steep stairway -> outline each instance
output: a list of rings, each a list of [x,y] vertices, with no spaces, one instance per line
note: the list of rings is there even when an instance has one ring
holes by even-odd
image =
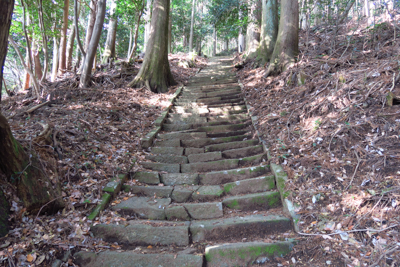
[[[206,68],[190,80],[177,99],[163,126],[163,131],[159,133],[146,161],[140,163],[146,171],[137,172],[133,177],[140,185],[127,188],[136,195],[110,208],[128,219],[119,225],[105,224],[97,224],[90,229],[93,235],[109,242],[116,242],[127,250],[123,252],[104,251],[100,253],[80,252],[75,255],[78,263],[82,266],[244,266],[266,264],[275,256],[281,257],[292,249],[293,242],[287,238],[293,234],[291,220],[283,213],[280,193],[277,191],[274,177],[271,173],[266,159],[266,155],[252,125],[240,87],[232,68],[232,60],[226,57],[212,58]]]

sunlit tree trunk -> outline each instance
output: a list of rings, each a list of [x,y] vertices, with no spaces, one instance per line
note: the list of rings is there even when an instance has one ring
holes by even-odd
[[[261,0],[248,0],[248,6],[250,6],[249,10],[248,11],[248,16],[249,22],[247,27],[246,40],[246,53],[248,56],[248,58],[255,58],[257,55],[257,50],[259,46],[260,38],[261,11],[261,4],[262,6]]]
[[[48,69],[48,63],[49,59],[48,54],[47,35],[46,33],[43,15],[43,9],[42,0],[39,0],[38,13],[39,21],[41,32],[43,44],[44,60],[44,68],[43,75],[41,81],[42,82],[46,80],[47,73]]]
[[[194,23],[195,6],[195,0],[193,0],[192,5],[191,22],[190,32],[189,43],[189,53],[192,52],[193,52],[193,39]]]
[[[60,49],[60,54],[59,59],[60,57],[59,68],[59,73],[61,74],[65,73],[67,65],[66,58],[67,35],[68,24],[69,4],[69,0],[64,0],[64,1],[63,22],[61,34]]]
[[[86,32],[85,45],[85,50],[87,51],[91,40],[95,23],[96,19],[97,7],[97,0],[91,0],[90,3],[90,12],[88,20],[88,24]]]
[[[93,33],[91,37],[90,42],[88,45],[88,48],[86,52],[86,56],[83,63],[82,70],[79,87],[83,88],[84,87],[88,87],[90,84],[91,73],[93,65],[94,58],[95,58],[98,45],[104,21],[106,9],[106,0],[97,0],[97,13],[93,29]]]
[[[24,87],[23,89],[25,90],[29,88],[30,86],[31,77],[28,71],[25,71],[24,80]],[[25,63],[28,68],[32,68],[31,67],[29,63],[29,58],[28,58],[29,56],[27,52],[26,56]]]
[[[170,12],[169,16],[169,20],[168,35],[168,54],[171,53],[172,53],[172,6]]]
[[[298,54],[298,43],[299,37],[298,33],[299,29],[299,6],[297,0],[281,0],[281,11],[278,34],[277,40],[274,49],[270,62],[269,66],[266,72],[265,77],[269,76],[271,74],[279,73],[285,70],[289,67],[293,65]]]
[[[41,63],[40,61],[38,43],[37,45],[37,41],[34,40],[32,43],[32,55],[34,66],[34,73],[37,79],[41,80],[42,76],[43,76]]]
[[[245,50],[245,37],[244,37],[242,28],[239,29],[238,40],[238,52],[241,53]],[[242,20],[243,18],[243,13],[239,5],[239,20]]]
[[[257,51],[258,59],[262,65],[269,61],[273,52],[275,45],[278,32],[278,7],[277,0],[262,0],[262,19],[261,26],[260,45]]]
[[[73,23],[70,28],[68,39],[66,55],[67,59],[66,69],[69,70],[71,70],[72,66],[73,50],[75,38],[75,27]]]
[[[59,55],[58,51],[59,51],[58,41],[57,37],[53,37],[53,58],[51,80],[53,82],[56,80],[58,68],[59,62]]]
[[[143,51],[146,52],[147,44],[149,40],[150,36],[151,28],[151,16],[152,16],[151,12],[151,8],[152,0],[147,0],[146,5],[146,10],[144,18],[145,19],[145,23],[144,40],[144,47]]]
[[[142,16],[144,12],[144,4],[143,2],[142,9],[137,12],[139,12],[138,17],[138,18],[135,30],[134,41],[132,49],[129,54],[128,57],[128,59],[132,59],[136,52],[137,46],[138,32],[139,34],[140,21]]]
[[[150,90],[154,92],[163,93],[168,91],[168,86],[176,84],[170,70],[168,59],[168,50],[167,45],[169,18],[170,0],[154,0],[151,23],[151,27],[152,31],[147,45],[145,57],[141,68],[135,79],[127,86],[140,87],[145,86]]]
[[[216,52],[217,48],[217,37],[216,30],[216,26],[214,23],[213,32],[213,47],[212,45],[213,49],[212,56],[216,56],[217,50]]]
[[[108,31],[107,38],[105,46],[105,49],[102,61],[104,63],[108,62],[110,59],[115,57],[115,48],[116,36],[117,24],[117,20],[114,16],[116,7],[116,3],[115,0],[111,1],[110,14],[110,19],[108,27]]]

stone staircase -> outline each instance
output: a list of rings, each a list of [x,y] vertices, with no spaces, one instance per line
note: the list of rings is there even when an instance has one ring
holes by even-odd
[[[287,238],[293,234],[291,220],[283,214],[280,192],[276,188],[275,178],[270,171],[264,150],[252,125],[239,84],[234,73],[230,72],[233,62],[228,58],[214,58],[204,70],[190,80],[175,103],[147,158],[141,165],[148,170],[135,173],[134,177],[141,185],[128,188],[135,196],[111,208],[126,217],[126,221],[118,225],[97,224],[90,229],[93,235],[109,242],[116,242],[127,250],[123,252],[107,251],[99,253],[80,252],[75,255],[78,264],[82,266],[244,266],[266,264],[275,256],[281,257],[292,249],[293,242]]]

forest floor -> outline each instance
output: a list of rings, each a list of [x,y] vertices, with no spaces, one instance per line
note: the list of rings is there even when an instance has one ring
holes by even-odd
[[[320,28],[300,33],[300,59],[294,67],[276,77],[263,78],[265,67],[257,67],[254,61],[248,59],[238,74],[245,87],[245,95],[258,119],[257,127],[270,150],[274,162],[282,164],[289,175],[287,189],[291,191],[290,199],[298,204],[297,211],[301,216],[299,242],[290,254],[277,260],[280,266],[354,266],[400,266],[400,163],[400,100],[388,96],[400,96],[399,71],[400,53],[399,34],[394,41],[393,24],[379,23],[369,28],[364,21],[350,21],[335,34],[332,29]],[[35,149],[45,164],[45,168],[52,181],[61,183],[66,208],[58,214],[49,216],[26,213],[15,195],[15,188],[9,184],[2,185],[11,205],[11,230],[8,236],[0,239],[0,265],[15,266],[34,264],[49,266],[56,259],[64,258],[65,265],[74,266],[70,251],[86,248],[93,249],[120,249],[118,245],[97,241],[90,236],[87,216],[100,199],[102,188],[110,179],[118,174],[137,171],[138,167],[133,159],[142,160],[145,152],[140,148],[139,140],[151,130],[155,119],[169,104],[168,100],[179,86],[172,86],[167,94],[154,94],[143,88],[133,89],[126,86],[138,71],[140,64],[122,64],[96,72],[93,77],[94,86],[78,90],[78,77],[70,74],[56,82],[44,84],[42,103],[51,100],[48,104],[27,114],[27,110],[39,104],[28,91],[2,101],[1,112],[7,117],[14,135],[27,149]],[[185,59],[185,55],[169,55],[173,74],[180,84],[184,83],[206,64],[206,59],[197,57],[195,68],[178,67],[178,62]],[[51,127],[53,136],[50,144],[39,144],[34,141],[47,124]],[[100,216],[99,221],[105,223],[116,222],[123,219],[117,216]]]
[[[299,242],[291,254],[282,259],[282,266],[400,266],[400,82],[400,46],[398,28],[396,39],[393,24],[377,20],[377,24],[368,27],[366,21],[353,20],[342,26],[336,36],[333,28],[319,28],[301,33],[299,62],[293,67],[276,77],[264,78],[265,66],[257,68],[254,60],[245,60],[237,55],[236,62],[245,62],[238,74],[245,88],[245,97],[252,107],[253,116],[258,116],[258,129],[266,142],[275,163],[281,163],[290,178],[286,186],[291,193],[289,199],[298,205],[295,210],[300,214],[299,227],[301,232]]]

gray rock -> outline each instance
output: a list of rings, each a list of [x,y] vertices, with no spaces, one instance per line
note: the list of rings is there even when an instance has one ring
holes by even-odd
[[[165,220],[165,207],[171,203],[171,198],[161,199],[157,199],[146,197],[133,197],[129,199],[118,204],[111,209],[116,210],[120,210],[121,214],[136,215],[141,218],[151,219],[156,220]]]
[[[185,156],[181,156],[170,154],[164,154],[160,155],[147,155],[146,158],[153,161],[163,163],[174,163],[181,164],[188,163],[188,158]]]
[[[188,156],[188,159],[190,163],[202,162],[206,162],[211,161],[218,160],[222,159],[222,153],[220,152],[210,152],[210,153],[192,154]]]
[[[189,164],[182,164],[181,167],[181,172],[184,173],[202,172],[206,172],[220,170],[233,169],[238,167],[239,161],[238,159],[225,159],[227,160],[222,160],[206,162],[193,163]]]
[[[140,182],[150,184],[159,184],[160,182],[160,180],[158,172],[136,172],[132,179],[134,179],[138,180]]]
[[[171,140],[166,140],[160,141],[162,140],[156,140],[155,146],[158,147],[180,147],[180,139],[169,139]]]
[[[212,201],[222,196],[224,192],[219,185],[212,185],[210,186],[201,186],[197,191],[193,192],[192,197],[193,200],[196,201]]]
[[[268,192],[249,194],[241,196],[235,196],[227,198],[223,200],[223,205],[228,207],[232,209],[243,210],[243,211],[248,210],[267,210],[281,205],[280,193],[276,191],[277,192]]]
[[[189,203],[183,204],[183,205],[189,213],[190,217],[196,220],[203,219],[208,219],[219,218],[223,216],[223,212],[222,203],[220,202],[215,202],[211,203]]]
[[[144,168],[149,169],[156,171],[163,171],[171,173],[179,173],[180,171],[180,165],[178,164],[157,163],[154,162],[140,162],[140,163]]]
[[[172,186],[132,186],[131,188],[131,192],[135,194],[145,195],[146,196],[151,197],[166,198],[171,197],[171,195],[173,188]]]
[[[218,184],[236,181],[245,179],[254,178],[266,174],[269,169],[265,166],[254,166],[256,167],[251,167],[236,169],[210,172],[203,174],[199,174],[200,180],[200,184]]]
[[[185,150],[184,154],[188,156],[188,155],[195,154],[204,153],[204,148],[185,148]]]
[[[164,174],[161,174],[161,181],[166,185],[181,185],[186,184],[190,185],[199,183],[199,177],[197,173],[192,174],[190,173],[168,173]]]
[[[233,195],[262,192],[276,188],[275,187],[275,183],[274,176],[269,176],[261,177],[249,179],[236,181],[237,182],[228,183],[223,185],[224,189],[224,192],[229,195]]]
[[[81,266],[92,267],[118,266],[121,267],[168,267],[172,266],[187,267],[203,267],[203,256],[183,254],[137,254],[130,251],[123,252],[111,251],[107,251],[99,253],[89,252],[82,252],[75,253],[76,262]]]
[[[186,210],[183,206],[175,206],[171,207],[168,207],[166,210],[166,216],[168,220],[169,220],[187,221],[191,219],[190,218]]]
[[[170,245],[175,244],[179,246],[189,245],[189,241],[188,228],[189,224],[184,222],[171,224],[172,223],[159,223],[156,221],[136,221],[134,222],[129,222],[125,225],[105,224],[101,224],[91,227],[91,231],[95,237],[100,238],[108,242],[117,242],[120,244],[128,246],[137,245],[154,245],[158,244],[165,245]]]
[[[251,215],[253,216],[237,217],[233,217],[224,219],[220,219],[200,221],[193,221],[190,226],[190,231],[192,235],[192,242],[210,241],[221,240],[229,241],[230,239],[249,238],[255,237],[260,238],[266,238],[270,235],[279,232],[284,232],[292,229],[291,223],[289,219],[278,215],[270,215],[266,216],[262,215]]]
[[[194,191],[198,189],[198,186],[175,186],[174,190],[173,190],[171,198],[176,202],[178,203],[182,203],[188,201]]]
[[[151,150],[152,153],[155,154],[171,154],[180,156],[183,155],[184,148],[180,147],[152,147]]]

